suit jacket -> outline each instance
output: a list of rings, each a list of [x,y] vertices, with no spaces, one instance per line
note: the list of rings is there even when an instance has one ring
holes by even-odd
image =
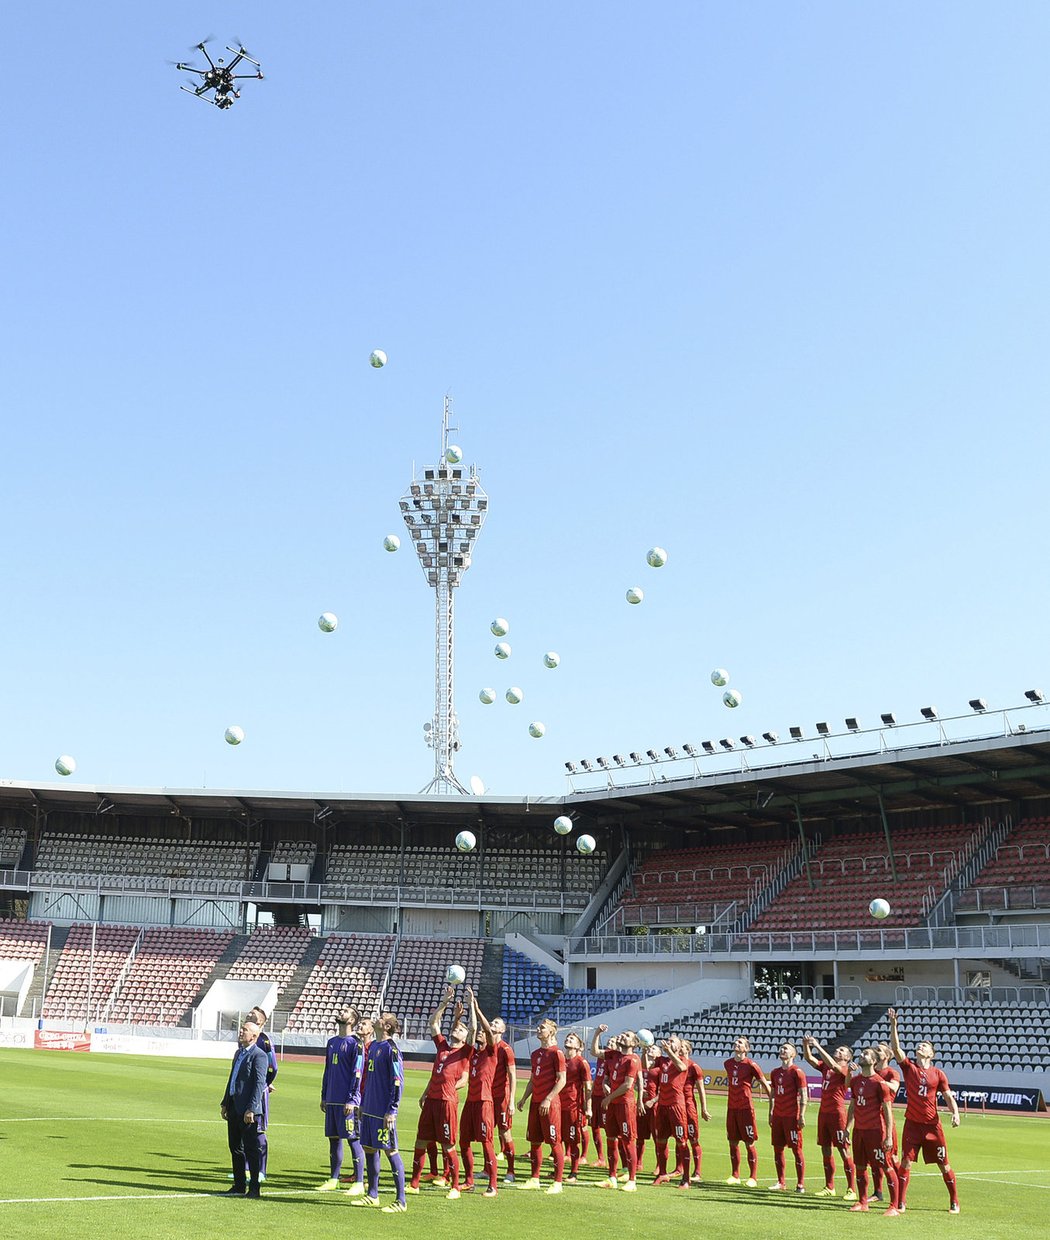
[[[257,1115],[262,1112],[267,1068],[269,1064],[268,1055],[255,1043],[250,1047],[238,1066],[232,1080],[228,1079],[228,1084],[223,1096],[223,1102],[233,1113],[242,1115],[249,1110]],[[234,1064],[241,1051],[239,1046],[234,1056]]]

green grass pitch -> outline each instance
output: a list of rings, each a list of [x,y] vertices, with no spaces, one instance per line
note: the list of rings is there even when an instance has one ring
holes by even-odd
[[[228,1186],[225,1129],[217,1110],[227,1071],[224,1062],[6,1050],[0,1052],[0,1231],[5,1240],[61,1235],[110,1240],[228,1237],[242,1230],[300,1238],[361,1229],[445,1240],[480,1231],[510,1237],[575,1238],[599,1235],[673,1237],[705,1234],[723,1240],[780,1237],[854,1238],[887,1229],[927,1239],[943,1236],[1012,1240],[1042,1233],[1050,1207],[1050,1120],[970,1115],[949,1137],[952,1162],[958,1174],[962,1214],[949,1217],[942,1179],[921,1165],[912,1179],[906,1216],[884,1220],[877,1205],[869,1215],[851,1215],[841,1201],[818,1200],[813,1194],[822,1184],[820,1156],[808,1131],[806,1196],[770,1194],[772,1156],[767,1140],[760,1141],[759,1189],[728,1188],[723,1099],[713,1099],[714,1120],[703,1128],[705,1184],[687,1192],[651,1187],[652,1150],[635,1196],[596,1190],[599,1172],[586,1167],[579,1183],[556,1198],[502,1186],[495,1200],[472,1194],[450,1203],[439,1190],[424,1188],[402,1217],[351,1208],[346,1194],[312,1191],[327,1175],[327,1150],[318,1103],[320,1066],[285,1062],[272,1101],[269,1175],[261,1202],[214,1197]],[[428,1074],[410,1071],[400,1127],[402,1149],[409,1161],[419,1096]],[[380,1197],[389,1201],[392,1187],[384,1159]],[[518,1152],[525,1153],[523,1115],[515,1120]]]

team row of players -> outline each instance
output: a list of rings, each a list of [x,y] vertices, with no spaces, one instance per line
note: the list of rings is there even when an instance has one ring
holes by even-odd
[[[331,1174],[322,1189],[338,1188],[345,1141],[354,1157],[354,1180],[349,1189],[354,1205],[378,1205],[379,1150],[387,1152],[398,1196],[386,1210],[405,1210],[405,1194],[417,1192],[429,1157],[431,1178],[447,1180],[449,1199],[474,1189],[474,1145],[481,1145],[487,1197],[498,1194],[496,1142],[508,1164],[504,1183],[516,1183],[512,1121],[517,1082],[514,1057],[501,1018],[488,1021],[468,987],[466,1008],[457,1002],[448,1039],[440,1027],[455,994],[451,986],[429,1022],[436,1052],[428,1085],[423,1095],[410,1178],[398,1153],[396,1123],[404,1085],[403,1066],[394,1040],[401,1027],[392,1013],[364,1022],[350,1006],[337,1013],[338,1035],[328,1041],[320,1102],[330,1143]],[[700,1180],[699,1121],[710,1119],[703,1080],[686,1040],[671,1037],[639,1054],[637,1037],[631,1030],[601,1042],[608,1028],[600,1024],[592,1037],[593,1075],[580,1036],[570,1031],[559,1048],[555,1022],[544,1019],[535,1031],[540,1045],[531,1058],[529,1078],[517,1110],[528,1108],[529,1177],[520,1187],[539,1188],[544,1146],[549,1148],[555,1171],[547,1193],[561,1193],[563,1183],[572,1183],[593,1139],[598,1165],[609,1169],[599,1187],[634,1191],[644,1142],[651,1137],[656,1149],[656,1183],[676,1182],[683,1189]],[[868,1209],[867,1168],[872,1169],[876,1196],[888,1184],[890,1212],[903,1210],[910,1166],[919,1153],[941,1167],[954,1212],[959,1208],[935,1102],[941,1091],[958,1123],[958,1111],[943,1073],[932,1067],[933,1046],[920,1042],[914,1061],[906,1059],[897,1040],[896,1014],[891,1010],[891,1044],[864,1050],[855,1064],[848,1047],[830,1054],[808,1035],[803,1041],[803,1056],[824,1076],[817,1131],[826,1173],[821,1196],[835,1196],[833,1149],[840,1151],[847,1182],[846,1197],[859,1211]],[[784,1190],[786,1150],[794,1155],[798,1191],[804,1191],[802,1135],[809,1100],[805,1075],[795,1064],[796,1047],[785,1042],[769,1081],[750,1057],[747,1037],[739,1037],[725,1066],[729,1085],[727,1127],[732,1169],[728,1184],[740,1184],[740,1144],[746,1147],[750,1186],[757,1186],[757,1129],[752,1091],[757,1086],[768,1096],[778,1190]],[[887,1062],[892,1054],[903,1071],[908,1097],[900,1164],[891,1104],[899,1078]],[[445,1169],[437,1172],[436,1150],[443,1151]],[[669,1147],[674,1142],[674,1172],[668,1172]],[[467,1090],[460,1115],[459,1092]]]

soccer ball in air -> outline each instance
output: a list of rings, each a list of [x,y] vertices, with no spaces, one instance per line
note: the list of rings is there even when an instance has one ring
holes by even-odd
[[[513,705],[520,704],[523,699],[523,692],[521,688],[516,686],[512,686],[506,690],[505,695],[507,702]]]
[[[465,982],[465,971],[463,967],[459,965],[449,965],[446,974],[446,982],[450,985],[456,985]]]
[[[383,541],[383,545],[385,550],[392,553],[397,551],[401,545],[399,536],[392,534],[388,534]]]
[[[496,692],[493,688],[485,687],[479,693],[479,700],[484,704],[492,704],[496,699]]]
[[[626,590],[626,598],[629,604],[639,604],[643,601],[644,593],[640,588],[633,587]]]
[[[458,833],[455,839],[455,844],[457,849],[462,852],[470,852],[476,847],[476,838],[474,834],[466,829]]]
[[[377,349],[371,352],[369,360],[372,368],[382,368],[387,362],[387,355],[383,350]]]
[[[445,457],[447,463],[454,465],[460,464],[463,459],[463,451],[458,445],[449,445],[446,450]]]
[[[729,682],[729,674],[726,669],[716,668],[711,672],[710,679],[712,684],[718,687],[723,687]]]
[[[512,648],[508,642],[498,642],[494,649],[494,654],[498,659],[505,660],[510,657]]]
[[[566,815],[560,815],[554,821],[553,825],[556,833],[563,836],[571,833],[573,826],[572,818]]]
[[[873,918],[880,920],[884,919],[890,915],[891,907],[885,899],[877,898],[871,901],[869,905],[869,912]]]
[[[531,737],[538,739],[543,737],[546,731],[545,724],[540,721],[535,721],[529,724],[529,733]]]
[[[583,834],[578,837],[576,841],[576,847],[578,852],[585,855],[590,855],[595,851],[596,843],[594,837],[588,834]]]
[[[503,637],[507,635],[509,631],[509,623],[504,617],[496,617],[491,623],[490,630],[494,636]]]
[[[61,755],[55,762],[55,770],[62,776],[70,776],[76,769],[77,764],[74,758],[68,755]]]
[[[234,746],[242,743],[245,738],[245,732],[240,726],[232,725],[225,730],[224,736],[227,743]]]
[[[543,658],[544,665],[549,669],[553,669],[558,667],[560,663],[560,657],[555,651],[548,651]]]
[[[729,708],[736,708],[742,703],[742,694],[736,690],[727,690],[723,695],[722,699],[725,706]]]
[[[638,1030],[636,1035],[639,1043],[645,1047],[650,1047],[654,1045],[655,1041],[655,1036],[650,1030],[642,1028]]]
[[[649,566],[655,568],[663,567],[667,561],[667,553],[663,548],[657,547],[653,547],[648,551],[646,559]]]
[[[334,613],[328,612],[323,612],[317,621],[319,629],[323,632],[328,633],[334,632],[338,626],[338,618]]]

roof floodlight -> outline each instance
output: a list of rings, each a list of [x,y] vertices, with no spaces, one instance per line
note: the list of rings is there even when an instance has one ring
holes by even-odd
[[[723,738],[718,742],[725,750],[729,751],[735,748],[735,742],[730,738]]]
[[[799,726],[793,725],[789,727],[789,733],[792,740],[801,740],[803,737],[803,729]]]
[[[767,731],[762,734],[764,740],[770,744],[777,744],[779,740],[779,735],[774,731]]]
[[[752,735],[748,734],[740,737],[740,742],[749,748],[753,748],[757,743],[757,739]]]
[[[577,764],[571,761],[566,761],[564,765],[565,765],[566,771],[571,774],[577,772],[578,770]]]
[[[938,713],[936,707],[932,706],[924,706],[920,712],[924,719],[931,721],[938,719]]]
[[[650,749],[646,751],[647,756],[650,760],[654,762],[659,761],[659,755],[654,749]]]
[[[688,756],[693,757],[697,756],[697,749],[690,743],[684,743],[682,747],[684,751]]]
[[[969,699],[969,705],[974,712],[978,713],[982,713],[986,711],[987,707],[986,699],[980,698]]]
[[[608,763],[607,759],[602,756],[596,758],[597,765],[604,770],[608,768]]]
[[[845,725],[848,730],[852,732],[856,732],[860,730],[860,724],[857,718],[853,717],[847,717],[845,720]]]
[[[626,765],[623,755],[619,754],[613,754],[613,760],[617,766],[622,767]]]
[[[818,722],[816,725],[816,729],[818,734],[825,737],[831,734],[829,726],[826,722]]]
[[[667,757],[672,760],[677,759],[677,750],[672,745],[664,748],[664,752]]]
[[[716,751],[714,742],[708,740],[702,741],[702,747],[705,753],[712,756]]]
[[[1045,698],[1043,692],[1039,689],[1030,689],[1025,691],[1025,696],[1031,703],[1036,704],[1044,702]]]
[[[891,727],[896,725],[895,715],[891,712],[886,712],[881,714],[880,718],[884,726]]]
[[[590,772],[593,768],[593,765],[591,761],[587,759],[583,759],[580,764],[584,771]]]
[[[642,756],[639,752],[635,751],[631,751],[629,755],[631,761],[637,764],[641,764],[642,760]]]

